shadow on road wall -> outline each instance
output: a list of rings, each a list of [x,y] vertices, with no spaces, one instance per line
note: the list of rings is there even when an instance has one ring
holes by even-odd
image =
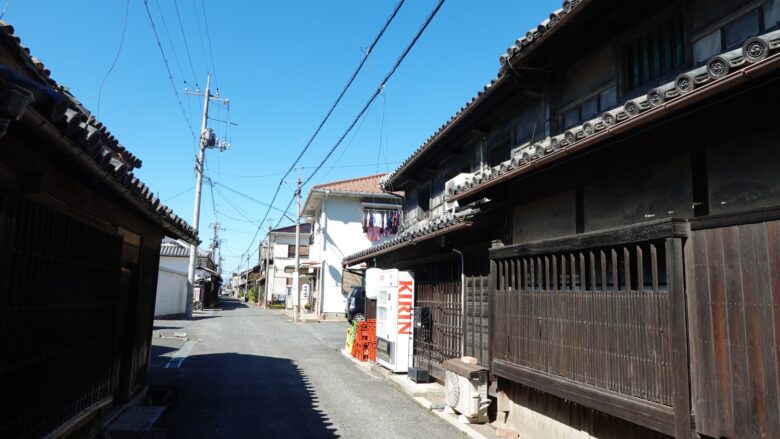
[[[320,411],[314,387],[303,373],[291,360],[233,353],[194,355],[187,358],[176,374],[169,374],[172,369],[151,368],[150,380],[158,386],[169,386],[173,390],[174,400],[159,422],[158,428],[166,431],[168,437],[193,437],[332,438],[339,437],[326,415]]]

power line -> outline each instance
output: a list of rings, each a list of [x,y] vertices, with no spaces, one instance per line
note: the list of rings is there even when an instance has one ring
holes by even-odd
[[[315,169],[304,182],[302,186],[306,186],[308,183],[321,168],[347,136],[370,107],[376,98],[382,91],[386,84],[391,78],[405,59],[434,18],[446,0],[440,0],[437,4],[418,31],[399,57],[393,66],[383,79],[377,89],[354,119],[347,129],[320,162]],[[247,252],[251,249],[258,234],[261,228],[258,228],[257,232],[250,243]],[[284,179],[283,177],[278,186],[271,204],[273,203]],[[269,207],[264,218],[260,223],[264,222],[270,210]],[[287,206],[286,211],[292,204],[294,197]],[[365,53],[369,54],[371,48]]]
[[[211,59],[212,71],[214,75],[216,90],[219,91],[219,86],[216,69],[216,64],[214,60],[213,50],[211,41],[207,15],[205,4],[205,0],[201,0],[201,4],[203,13],[204,20],[210,58]]]
[[[312,173],[304,182],[304,186],[309,182],[343,141],[349,133],[354,127],[362,116],[368,109],[376,98],[382,91],[388,81],[397,70],[400,65],[414,46],[440,9],[445,0],[439,0],[439,1],[424,23],[388,73],[382,81],[377,89],[358,114],[348,128],[330,150]]]
[[[212,209],[215,221],[219,222],[218,221],[217,212],[216,201],[214,195],[214,190],[213,186],[214,186],[213,180],[209,177],[206,177],[206,180],[209,185],[212,204]]]
[[[97,117],[99,118],[100,114],[100,110],[102,94],[105,83],[109,76],[113,70],[121,54],[124,42],[126,32],[129,13],[130,0],[127,0],[122,31],[121,35],[120,42],[117,52],[109,68],[101,82],[99,89],[97,101]]]
[[[5,4],[1,12],[0,13],[0,19],[2,19],[6,13],[10,5],[11,1],[12,0],[6,0]]]
[[[217,185],[237,195],[254,202],[264,206],[268,207],[277,211],[282,212],[282,210],[274,207],[269,204],[242,193],[234,189],[227,186],[220,182],[216,182]]]
[[[243,254],[247,254],[247,258],[251,258],[257,250],[257,249],[250,251],[252,248],[256,239],[257,238],[262,226],[261,222],[261,226],[257,228],[248,248]],[[278,228],[288,214],[290,209],[292,205],[295,200],[295,196],[293,196],[284,211],[284,213],[276,224],[272,229]],[[261,242],[268,238],[269,234],[270,233],[266,233],[265,237],[261,241]]]
[[[171,200],[185,194],[194,189],[194,186],[193,186],[168,198],[162,201],[165,203],[166,203]]]
[[[161,7],[159,1],[155,3],[157,7],[168,41],[175,61],[179,72],[184,84],[188,83],[187,79],[186,79],[174,45],[173,40],[171,36]]]
[[[148,0],[144,0],[144,4],[153,32],[156,41],[164,62],[168,76],[171,85],[181,112],[188,126],[191,135],[193,139],[193,141],[197,139],[190,119],[187,115],[183,105],[177,88],[174,82],[171,70],[163,48],[148,6]]]
[[[177,3],[177,0],[174,0],[173,2],[178,21],[184,43],[185,47],[186,54],[190,65],[192,74],[195,81],[197,87],[197,77],[191,57],[187,41],[182,22]]]
[[[276,172],[278,173],[273,173],[256,175],[238,174],[222,173],[222,175],[231,177],[246,178],[267,178],[276,176],[283,175],[283,172]],[[368,167],[374,167],[377,163],[360,163],[362,164],[357,164],[334,166],[324,166],[323,169],[355,168]],[[297,168],[302,170],[307,169],[313,169],[315,166],[303,166]],[[400,164],[400,161],[395,161],[393,162],[388,162],[388,164]]]
[[[400,0],[396,5],[389,17],[365,52],[363,57],[347,83],[343,88],[318,126],[294,161],[284,174],[276,188],[270,204],[273,205],[278,195],[284,180],[294,168],[311,145],[325,124],[329,119],[336,107],[340,102],[347,91],[351,86],[359,73],[362,69],[373,50],[399,11],[405,0]],[[269,208],[261,222],[264,222],[271,208]]]
[[[336,164],[340,163],[341,159],[345,156],[347,152],[365,123],[372,110],[373,105],[369,110],[363,117],[362,121],[360,123],[354,131],[346,146],[336,160]],[[334,165],[335,166],[324,167],[325,169],[329,169],[322,177],[323,182],[329,176],[333,169],[339,167]],[[373,166],[373,164],[366,164],[366,166]],[[312,166],[306,169],[315,167]]]
[[[208,57],[206,53],[204,44],[203,39],[203,33],[201,29],[199,21],[200,19],[200,15],[197,4],[194,0],[192,4],[195,16],[195,20],[194,20],[197,31],[198,41],[201,52],[202,59],[205,60],[207,69],[208,71],[209,67]]]
[[[231,217],[227,217],[233,219],[238,221],[247,222],[257,225],[259,224],[256,219],[254,219],[242,209],[238,206],[228,197],[219,190],[217,192],[222,200],[226,203],[236,212],[242,217],[244,218],[244,220],[238,219]]]

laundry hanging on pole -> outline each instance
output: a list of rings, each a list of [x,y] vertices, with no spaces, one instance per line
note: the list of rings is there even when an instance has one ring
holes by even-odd
[[[362,224],[363,231],[369,240],[374,241],[382,240],[382,238],[397,234],[400,221],[400,213],[398,210],[380,209],[364,209]]]

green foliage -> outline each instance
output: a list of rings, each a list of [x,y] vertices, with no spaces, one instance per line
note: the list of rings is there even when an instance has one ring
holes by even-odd
[[[272,303],[268,304],[268,309],[285,309],[285,304],[283,303]]]
[[[246,293],[248,303],[249,302],[256,303],[258,303],[258,300],[263,301],[264,297],[264,292],[257,286],[256,286],[252,288]]]
[[[252,287],[248,292],[248,301],[254,303],[256,303],[258,298],[258,288],[256,287]]]

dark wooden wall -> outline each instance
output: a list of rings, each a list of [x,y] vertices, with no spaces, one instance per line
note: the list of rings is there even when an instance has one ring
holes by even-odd
[[[77,165],[47,149],[46,142],[16,125],[0,141],[3,152],[0,162],[0,339],[7,354],[0,356],[0,437],[38,437],[55,431],[76,417],[89,414],[94,419],[101,408],[128,399],[145,384],[156,287],[156,278],[162,229],[108,190],[102,183],[90,180]]]
[[[0,437],[36,437],[44,435],[83,411],[111,399],[118,367],[115,360],[117,341],[116,320],[120,299],[117,293],[121,260],[122,239],[119,235],[106,232],[22,197],[0,196],[3,212],[13,218],[12,243],[7,265],[0,267],[0,338],[3,348],[0,372]]]
[[[489,325],[489,300],[490,296],[489,281],[489,275],[480,276],[466,276],[465,305],[465,323],[463,328],[465,339],[465,350],[464,355],[475,357],[481,365],[489,366],[490,357],[489,346],[490,342]]]
[[[414,267],[415,291],[415,308],[427,308],[430,313],[429,324],[427,328],[415,328],[413,361],[415,366],[428,369],[431,375],[440,380],[444,381],[444,374],[440,366],[445,360],[462,356],[462,322],[463,314],[461,300],[461,292],[460,271],[457,262],[447,261],[422,265]]]
[[[780,437],[780,389],[778,371],[780,360],[780,220],[695,230],[686,246],[686,258],[689,262],[686,268],[691,358],[692,399],[697,431],[712,437]]]
[[[690,413],[688,395],[687,355],[684,287],[682,273],[682,241],[687,232],[687,223],[665,220],[642,226],[634,226],[491,250],[492,301],[491,340],[492,371],[495,375],[589,407],[663,433],[683,437],[689,433]]]

